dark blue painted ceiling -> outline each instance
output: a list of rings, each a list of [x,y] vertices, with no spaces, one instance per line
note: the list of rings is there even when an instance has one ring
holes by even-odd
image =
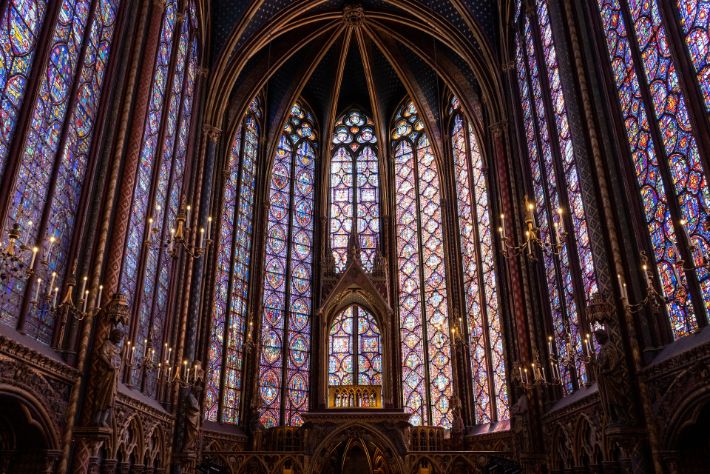
[[[213,61],[224,48],[232,33],[247,12],[249,7],[258,0],[212,0],[212,40],[211,45]],[[463,0],[461,2],[475,20],[491,45],[497,45],[497,0]],[[244,30],[237,43],[238,47],[243,45],[258,31],[266,25],[271,19],[291,5],[302,0],[266,0],[261,4]],[[446,20],[461,32],[477,48],[477,42],[463,19],[450,0],[417,0],[425,7]],[[329,0],[312,10],[312,12],[341,11],[346,4],[354,2],[350,0]],[[400,11],[386,0],[364,0],[359,2],[366,10],[371,9],[395,11]]]

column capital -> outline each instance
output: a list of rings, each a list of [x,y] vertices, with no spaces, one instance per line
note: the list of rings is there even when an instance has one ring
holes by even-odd
[[[202,130],[203,134],[211,141],[215,142],[219,140],[220,136],[221,136],[222,130],[209,124],[205,123]]]
[[[493,123],[489,126],[490,129],[494,135],[495,136],[499,136],[507,131],[507,128],[508,124],[506,120],[500,120],[500,121]]]

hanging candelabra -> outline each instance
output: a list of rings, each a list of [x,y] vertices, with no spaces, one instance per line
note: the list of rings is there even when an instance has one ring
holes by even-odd
[[[155,225],[155,221],[153,217],[148,218],[149,229],[146,237],[145,244],[147,247],[157,249],[166,248],[169,255],[174,258],[178,257],[181,251],[193,258],[200,258],[207,250],[212,243],[211,237],[212,223],[212,217],[208,216],[208,224],[206,229],[203,227],[199,229],[199,233],[196,244],[190,242],[188,237],[192,231],[189,226],[191,210],[191,206],[185,204],[184,198],[176,217],[174,228],[171,226],[169,234],[165,238],[161,237],[161,228]],[[159,216],[161,211],[161,206],[156,206],[156,211]]]
[[[563,209],[558,207],[557,212],[559,222],[554,223],[555,242],[544,240],[541,235],[541,229],[536,225],[535,216],[535,204],[526,198],[524,203],[525,213],[524,223],[525,233],[525,240],[522,244],[516,245],[511,238],[507,235],[505,227],[505,214],[500,214],[501,224],[498,228],[501,240],[502,253],[506,259],[516,258],[524,253],[531,261],[535,261],[537,258],[535,249],[539,247],[543,252],[555,255],[559,255],[562,251],[567,235],[563,227]]]
[[[154,348],[150,347],[147,339],[143,339],[143,350],[142,354],[136,354],[136,344],[131,341],[126,342],[123,356],[128,378],[130,380],[134,370],[147,373],[155,373],[157,383],[177,384],[183,387],[190,387],[199,381],[202,376],[202,370],[200,361],[192,361],[191,363],[186,359],[180,363],[173,354],[173,349],[166,342],[164,346],[164,361],[159,357]]]

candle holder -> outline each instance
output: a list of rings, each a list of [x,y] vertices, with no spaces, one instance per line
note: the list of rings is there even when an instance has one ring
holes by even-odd
[[[533,362],[528,365],[523,365],[516,361],[513,364],[512,380],[523,388],[528,394],[537,387],[549,386],[559,384],[559,376],[556,383],[553,377],[549,378],[546,376],[544,365],[540,363],[539,355],[536,353],[533,358]]]
[[[17,221],[7,231],[8,239],[0,252],[0,284],[7,284],[12,280],[29,281],[36,272],[40,265],[44,271],[41,274],[46,274],[50,267],[52,248],[58,239],[53,235],[49,237],[38,245],[32,246],[28,245],[22,238],[24,230]],[[46,250],[40,255],[40,250],[46,246]],[[31,228],[32,224],[30,220],[27,227]]]
[[[640,252],[641,258],[644,284],[646,289],[646,295],[642,301],[634,304],[629,302],[626,285],[621,282],[621,277],[618,276],[621,287],[622,300],[626,309],[632,313],[637,313],[641,311],[645,308],[649,308],[653,312],[659,311],[663,306],[669,302],[669,299],[657,291],[653,282],[653,277],[648,257],[644,251]]]
[[[503,256],[507,259],[516,258],[524,254],[532,261],[537,261],[536,251],[535,249],[539,247],[542,252],[554,255],[558,255],[563,251],[563,247],[567,237],[567,233],[564,229],[563,224],[563,210],[559,207],[557,211],[558,217],[558,222],[553,223],[555,239],[555,244],[551,241],[546,241],[541,238],[541,229],[536,225],[534,213],[535,209],[534,203],[526,199],[524,205],[526,212],[524,221],[525,235],[525,240],[522,244],[516,245],[507,235],[505,229],[505,215],[501,214],[501,224],[498,228],[501,241],[501,249]]]
[[[160,229],[154,225],[154,218],[149,218],[149,228],[144,245],[152,249],[167,249],[168,254],[173,258],[177,258],[181,251],[193,258],[199,258],[204,255],[211,244],[212,217],[208,216],[208,224],[207,229],[200,228],[196,244],[190,244],[188,237],[191,232],[189,225],[191,206],[185,204],[185,199],[183,198],[180,208],[176,217],[175,226],[170,229],[169,235],[165,238],[160,237]],[[160,207],[156,208],[160,213]]]

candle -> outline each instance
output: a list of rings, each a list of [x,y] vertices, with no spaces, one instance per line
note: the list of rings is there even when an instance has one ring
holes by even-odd
[[[204,236],[204,232],[205,232],[204,228],[201,228],[200,231],[200,237],[199,244],[199,248],[203,248]]]
[[[161,363],[158,363],[157,379],[160,379],[162,368],[162,367]]]
[[[553,339],[552,336],[548,336],[548,352],[551,358],[553,357],[553,350],[552,343]]]
[[[89,276],[84,276],[82,280],[82,285],[80,293],[80,298],[83,297],[86,288],[88,277]]]
[[[29,268],[29,270],[33,270],[36,259],[37,254],[39,250],[40,249],[36,246],[35,245],[32,249],[32,255],[31,262]]]
[[[168,358],[165,360],[169,362],[171,359],[171,354],[172,348],[170,348],[172,347],[168,348]]]
[[[126,342],[126,345],[124,351],[124,360],[126,360],[129,358],[130,352],[131,341],[130,340]]]
[[[191,207],[189,204],[186,209],[187,210],[186,215],[186,220],[189,226],[190,219]]]
[[[521,381],[524,381],[523,376],[523,370],[521,366],[517,367],[519,368],[519,373]]]
[[[692,246],[692,243],[689,235],[686,228],[687,223],[688,223],[686,219],[681,219],[679,222],[682,234],[687,242],[688,246]]]
[[[209,241],[211,236],[212,217],[210,215],[208,218],[207,237],[208,242]]]
[[[36,293],[35,291],[34,301],[39,302],[39,296],[42,280],[43,279],[39,278],[37,280]]]
[[[531,365],[533,376],[533,380],[536,381],[538,380],[538,374],[535,365],[535,363],[532,363]]]
[[[49,287],[49,293],[51,293],[52,289],[53,289],[57,274],[56,272],[52,272],[51,277],[51,281]]]
[[[524,376],[523,383],[527,384],[528,382],[528,376],[527,374],[528,370],[526,367],[524,370]]]
[[[622,278],[620,274],[617,274],[617,278],[619,285],[622,299],[624,299],[628,300],[628,296],[626,292],[626,285],[623,283]]]
[[[149,226],[148,239],[152,238],[150,237],[152,233],[153,229],[153,223],[154,221],[152,217],[150,218],[149,219]]]
[[[651,288],[651,283],[648,272],[648,267],[645,263],[642,267],[643,270],[644,280],[647,290]]]
[[[135,345],[132,346],[129,359],[129,365],[132,365],[134,359],[135,351]]]
[[[528,250],[528,254],[531,258],[532,254],[532,246],[530,240],[531,238],[530,231],[526,231],[526,243]]]
[[[190,375],[190,370],[191,370],[188,366],[186,376],[186,383],[189,383]]]
[[[103,288],[103,285],[99,285],[99,289],[97,301],[97,307],[100,308],[101,306],[101,300]]]
[[[187,360],[184,360],[183,363],[183,377],[186,378],[187,376]]]
[[[170,233],[171,234],[168,251],[170,253],[174,252],[173,251],[173,243],[175,239],[175,229],[173,228],[171,228]]]
[[[52,305],[53,308],[56,308],[57,299],[58,295],[59,288],[55,286],[54,291],[54,295]]]
[[[501,220],[501,225],[499,229],[502,238],[504,239],[506,238],[505,227],[505,216],[502,212],[500,216]]]

